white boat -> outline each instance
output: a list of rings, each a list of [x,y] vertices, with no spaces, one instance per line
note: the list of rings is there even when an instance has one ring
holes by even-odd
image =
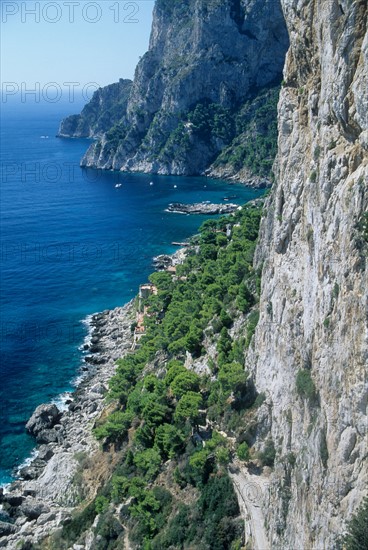
[[[154,183],[152,180],[149,185],[152,186],[154,185]]]
[[[119,183],[115,185],[115,188],[119,188],[123,185],[120,183]]]

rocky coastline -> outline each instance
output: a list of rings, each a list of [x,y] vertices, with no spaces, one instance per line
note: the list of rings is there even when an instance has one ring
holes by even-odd
[[[75,392],[71,393],[66,403],[66,411],[61,410],[54,404],[45,404],[38,406],[27,424],[27,429],[36,439],[38,446],[30,463],[19,470],[19,479],[0,491],[0,510],[3,521],[0,521],[0,548],[16,549],[20,543],[35,543],[41,540],[51,532],[70,520],[72,510],[81,500],[74,480],[80,465],[81,457],[95,455],[99,450],[99,445],[92,433],[92,428],[106,406],[104,398],[108,388],[108,381],[115,372],[117,359],[128,353],[131,348],[133,339],[131,326],[135,319],[134,303],[132,301],[124,306],[93,315],[90,320],[91,331],[89,341],[84,344],[84,363],[82,380]]]

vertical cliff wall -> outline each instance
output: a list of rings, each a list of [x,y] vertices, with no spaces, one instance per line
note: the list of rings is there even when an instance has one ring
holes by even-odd
[[[367,487],[367,376],[368,354],[367,305],[368,108],[368,65],[367,4],[365,0],[282,0],[291,44],[287,57],[279,106],[279,147],[277,163],[277,183],[270,198],[268,213],[262,224],[256,263],[263,267],[260,319],[247,363],[253,373],[258,391],[266,393],[266,402],[259,411],[260,429],[260,448],[270,436],[276,448],[275,470],[271,476],[270,490],[264,505],[269,538],[273,549],[335,548],[344,524],[362,500]]]

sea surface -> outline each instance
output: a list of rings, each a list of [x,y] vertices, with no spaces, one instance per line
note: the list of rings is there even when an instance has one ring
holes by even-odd
[[[196,231],[205,218],[164,212],[170,202],[222,201],[225,196],[236,195],[232,201],[240,204],[259,196],[262,192],[205,178],[170,177],[116,173],[80,169],[79,161],[89,144],[88,140],[68,140],[55,138],[61,117],[79,111],[81,105],[43,103],[35,105],[10,103],[1,106],[1,351],[0,378],[0,485],[9,481],[34,448],[34,440],[25,433],[25,424],[37,405],[44,402],[58,401],[63,393],[73,389],[82,364],[82,353],[79,349],[87,332],[84,320],[92,313],[123,305],[137,293],[138,285],[145,282],[152,269],[152,258],[161,253],[170,253],[177,249],[171,241],[183,241]]]

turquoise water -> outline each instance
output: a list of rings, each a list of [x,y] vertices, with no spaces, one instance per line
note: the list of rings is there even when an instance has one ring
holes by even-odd
[[[65,391],[70,391],[81,364],[80,346],[86,334],[86,326],[82,322],[89,314],[124,304],[136,294],[138,285],[146,280],[152,269],[152,256],[175,251],[172,241],[183,241],[196,231],[205,218],[201,216],[187,216],[164,212],[170,202],[222,201],[225,195],[237,195],[233,201],[240,204],[259,196],[261,192],[209,179],[109,173],[81,169],[78,162],[88,146],[88,140],[61,140],[54,137],[61,117],[79,109],[64,105],[14,108],[4,105],[2,111],[1,158],[1,354],[0,381],[0,484],[9,481],[15,468],[24,461],[34,447],[34,442],[25,432],[24,425],[37,404],[52,400]]]

